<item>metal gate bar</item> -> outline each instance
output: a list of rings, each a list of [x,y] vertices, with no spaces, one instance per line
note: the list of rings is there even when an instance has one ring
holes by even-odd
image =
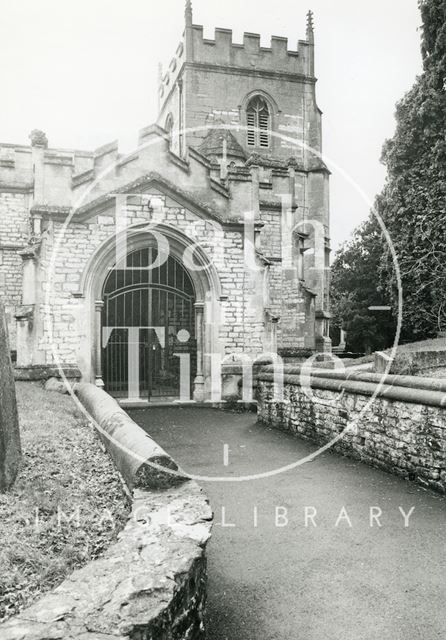
[[[114,395],[127,397],[129,388],[128,381],[129,347],[128,330],[124,327],[140,327],[138,340],[139,368],[139,387],[140,397],[155,398],[179,398],[180,386],[180,359],[175,353],[188,353],[191,361],[191,388],[196,369],[196,349],[194,325],[194,311],[195,293],[191,278],[182,265],[170,255],[162,265],[151,268],[157,257],[157,251],[153,246],[130,253],[127,257],[127,269],[111,269],[104,286],[104,298],[103,325],[112,328],[109,343],[103,348],[104,382],[107,390]],[[182,329],[187,330],[190,336],[187,342],[178,341],[178,332]],[[158,327],[164,331],[164,344],[160,343],[156,331],[146,327]]]

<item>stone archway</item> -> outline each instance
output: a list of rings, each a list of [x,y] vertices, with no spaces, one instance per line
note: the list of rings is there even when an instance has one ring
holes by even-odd
[[[117,261],[123,254],[128,255],[157,245],[157,235],[164,240],[170,258],[183,265],[184,251],[193,252],[193,265],[189,260],[185,270],[193,288],[192,304],[194,317],[190,325],[195,333],[192,337],[194,342],[192,398],[201,402],[205,397],[207,388],[211,384],[210,359],[204,357],[204,353],[221,353],[217,332],[215,328],[218,323],[219,305],[221,297],[221,288],[217,271],[205,251],[177,229],[165,224],[149,225],[143,224],[130,227],[123,233],[108,239],[99,247],[87,266],[82,279],[81,288],[85,303],[86,314],[88,318],[85,345],[82,360],[85,364],[83,373],[85,378],[95,382],[99,386],[104,386],[103,335],[104,297],[107,278],[116,266]]]

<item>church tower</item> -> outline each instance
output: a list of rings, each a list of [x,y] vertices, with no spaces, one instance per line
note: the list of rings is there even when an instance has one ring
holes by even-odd
[[[304,346],[313,348],[315,339],[319,350],[329,350],[328,328],[329,248],[329,172],[322,159],[322,139],[321,112],[316,103],[313,13],[307,13],[306,40],[297,40],[297,48],[288,49],[287,37],[272,36],[269,48],[261,46],[259,33],[243,33],[243,44],[233,43],[231,29],[216,28],[214,39],[204,39],[202,26],[194,24],[191,2],[187,0],[185,11],[185,28],[182,40],[166,71],[160,74],[158,124],[169,133],[173,153],[185,159],[191,148],[199,152],[213,163],[215,178],[230,188],[235,211],[241,182],[248,167],[259,167],[258,187],[259,217],[266,223],[260,242],[263,255],[271,261],[270,272],[272,280],[280,278],[275,269],[285,270],[279,244],[283,246],[284,218],[288,209],[293,245],[290,258],[294,268],[281,274],[282,300],[271,300],[269,307],[280,319],[278,344],[285,348]],[[283,303],[285,276],[288,302]]]
[[[158,125],[177,131],[187,130],[180,137],[177,149],[182,156],[188,145],[197,146],[206,136],[206,128],[216,123],[230,126],[238,142],[248,154],[255,152],[287,160],[292,155],[304,158],[304,149],[293,144],[294,140],[312,147],[319,152],[321,148],[321,127],[320,116],[315,97],[313,16],[309,11],[307,19],[307,39],[297,41],[297,50],[288,50],[287,38],[272,36],[270,47],[260,47],[260,34],[244,33],[242,45],[232,42],[232,30],[216,27],[214,40],[204,39],[202,26],[193,24],[191,2],[186,4],[184,36],[167,70],[160,78],[160,109]],[[249,129],[256,125],[261,131],[256,135]],[[294,138],[291,142],[273,135],[280,134],[285,138]]]

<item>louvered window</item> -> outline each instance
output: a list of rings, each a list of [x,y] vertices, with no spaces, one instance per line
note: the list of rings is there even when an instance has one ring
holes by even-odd
[[[257,96],[250,101],[247,110],[247,142],[248,146],[258,146],[266,148],[269,147],[270,131],[270,114],[268,106],[265,100]]]

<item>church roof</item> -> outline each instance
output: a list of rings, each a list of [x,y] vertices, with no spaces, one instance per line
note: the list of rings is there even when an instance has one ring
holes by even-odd
[[[223,128],[211,128],[202,143],[198,148],[198,151],[208,158],[212,156],[223,156],[223,143],[226,139],[226,153],[228,157],[237,157],[246,160],[246,155],[243,149],[230,131]]]

